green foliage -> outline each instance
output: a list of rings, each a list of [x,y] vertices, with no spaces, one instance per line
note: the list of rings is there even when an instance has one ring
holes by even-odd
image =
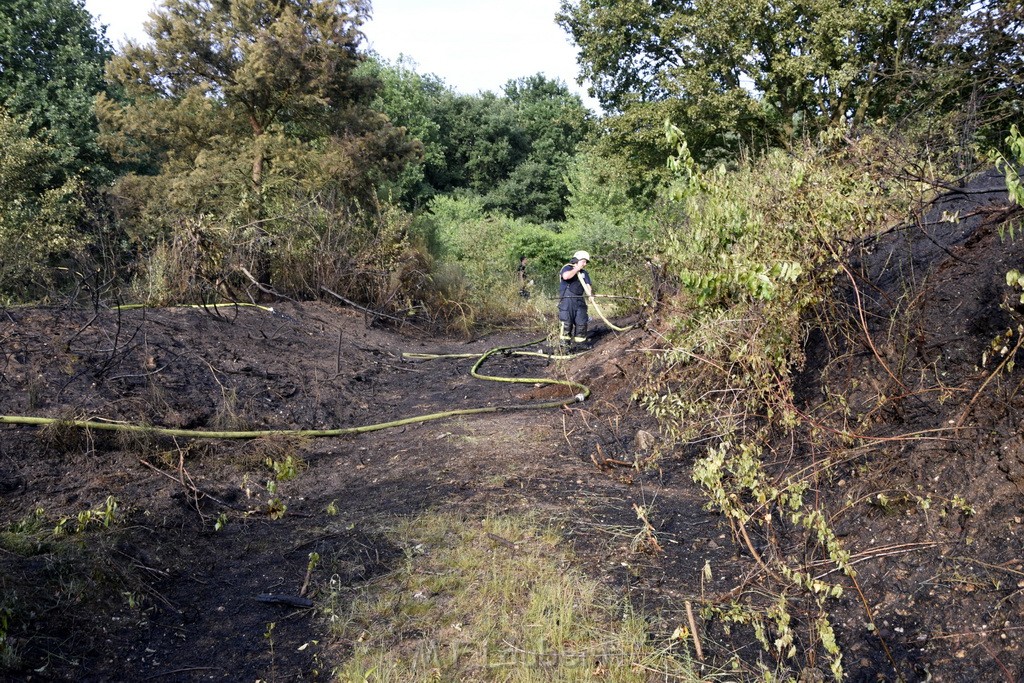
[[[684,208],[685,228],[668,232],[662,246],[669,267],[701,305],[725,305],[742,301],[767,301],[776,297],[782,288],[799,297],[784,304],[797,312],[814,299],[800,288],[786,286],[797,283],[804,273],[827,273],[822,269],[836,257],[833,239],[868,233],[883,226],[891,210],[887,196],[879,193],[874,183],[839,166],[828,166],[809,153],[799,156],[770,151],[755,167],[749,165],[729,173],[722,165],[706,172],[698,169],[678,128],[666,123],[667,134],[677,145],[677,154],[668,161],[677,178],[669,191],[670,198]]]
[[[75,533],[81,533],[94,526],[101,526],[107,529],[115,520],[119,504],[113,495],[107,497],[102,508],[91,510],[83,510],[73,517],[67,516],[60,518],[53,530],[53,535],[58,536]]]
[[[676,149],[668,164],[676,179],[667,192],[677,218],[660,236],[658,246],[667,273],[681,288],[666,315],[667,347],[652,360],[649,379],[636,396],[660,422],[669,441],[707,444],[694,466],[694,478],[708,494],[709,506],[727,516],[764,572],[765,590],[778,597],[776,604],[716,606],[711,611],[723,621],[751,625],[766,651],[787,659],[798,653],[790,614],[807,614],[813,637],[805,649],[823,648],[837,681],[842,678],[842,660],[828,618],[828,601],[841,594],[842,588],[778,553],[760,555],[748,538],[748,528],[772,537],[778,520],[841,571],[850,573],[850,556],[829,523],[829,517],[808,494],[821,472],[782,473],[769,464],[780,455],[771,450],[776,443],[805,442],[809,428],[793,400],[793,376],[803,362],[803,342],[810,328],[826,324],[815,317],[826,314],[835,276],[842,268],[843,244],[880,231],[905,213],[915,194],[912,187],[893,182],[881,186],[864,170],[882,154],[892,153],[893,141],[866,138],[834,148],[809,145],[786,154],[771,152],[727,170],[723,165],[703,170],[693,158],[678,128],[668,125],[667,132]]]
[[[447,152],[436,113],[442,101],[453,96],[449,89],[439,77],[432,75],[421,75],[415,70],[416,64],[402,56],[394,63],[388,63],[377,56],[365,61],[356,72],[379,80],[381,85],[372,106],[387,115],[391,122],[406,129],[407,135],[422,144],[422,155],[408,165],[386,190],[393,198],[409,209],[418,209],[440,190],[435,185],[436,179],[445,175]]]
[[[991,150],[988,155],[989,160],[995,164],[997,168],[1003,171],[1010,202],[1016,204],[1020,207],[1024,207],[1024,183],[1021,176],[1021,169],[1024,165],[1024,137],[1020,133],[1018,128],[1015,124],[1010,127],[1010,134],[1005,140],[1010,156],[1009,158],[998,150]],[[1016,268],[1006,272],[1006,285],[1024,290],[1024,276]],[[1001,234],[1008,232],[1012,240],[1019,225],[1019,221],[1009,221],[1007,227],[1001,227]],[[1024,304],[1024,293],[1020,294],[1020,303]]]
[[[509,257],[527,256],[527,279],[534,281],[537,292],[552,295],[557,291],[557,274],[566,261],[566,255],[577,250],[571,236],[564,233],[559,233],[545,226],[538,226],[527,223],[517,223],[505,236]]]
[[[672,435],[682,439],[694,438],[714,413],[740,416],[752,410],[783,426],[794,422],[785,381],[802,359],[800,344],[805,332],[803,314],[820,301],[839,267],[841,241],[877,232],[901,214],[911,190],[892,182],[885,192],[853,162],[859,157],[870,163],[889,143],[868,138],[830,155],[826,148],[810,147],[793,154],[770,153],[729,173],[721,166],[704,171],[695,164],[677,128],[667,126],[678,151],[669,163],[677,179],[668,193],[683,218],[663,232],[657,245],[667,273],[681,284],[682,314],[674,321],[673,347],[657,365],[674,369],[654,381],[663,388],[646,399],[651,409],[663,417]],[[737,391],[710,400],[703,392],[720,380]],[[716,423],[721,436],[741,429],[740,422]],[[689,389],[678,394],[673,376],[695,374],[677,386]]]
[[[447,299],[465,304],[472,313],[468,317],[477,320],[491,319],[499,311],[507,310],[506,302],[512,299],[519,286],[514,277],[513,256],[505,237],[519,224],[515,220],[485,212],[481,198],[439,196],[430,202],[430,211],[418,219],[417,231],[429,236],[437,262],[435,266],[435,284]]]
[[[11,0],[0,4],[0,150],[0,271],[0,298],[31,299],[49,292],[58,280],[56,266],[69,266],[71,256],[80,253],[89,241],[77,225],[84,216],[86,185],[109,181],[108,160],[98,146],[93,100],[104,88],[103,70],[109,47],[80,0]]]
[[[84,212],[83,183],[75,177],[67,177],[62,167],[59,151],[45,142],[30,135],[27,124],[17,122],[0,109],[0,195],[0,298],[24,299],[47,291],[55,280],[55,266],[82,248],[86,239],[77,229],[77,221]]]
[[[578,146],[591,131],[592,122],[580,99],[562,84],[537,75],[507,82],[503,97],[487,92],[475,95],[460,95],[451,90],[438,77],[417,75],[414,64],[401,60],[394,64],[370,62],[361,71],[374,74],[383,84],[375,105],[422,143],[424,154],[394,185],[395,198],[408,208],[424,206],[434,195],[468,191],[483,197],[486,209],[538,222],[560,219],[563,215],[567,192],[564,177],[569,163]]]
[[[1004,173],[1008,194],[1011,202],[1024,207],[1024,182],[1022,182],[1021,170],[1024,165],[1024,138],[1019,131],[1018,126],[1015,124],[1010,126],[1010,132],[1005,141],[1010,155],[1009,158],[997,150],[990,151],[988,155],[990,161]]]
[[[955,133],[954,139],[960,147],[980,143],[985,146],[996,144],[1006,135],[1007,122],[1019,120],[1024,99],[1024,71],[1012,65],[1020,63],[1024,46],[1020,39],[1024,10],[1020,3],[986,0],[975,2],[963,1],[936,5],[934,11],[918,18],[928,39],[918,54],[910,56],[905,69],[886,90],[890,100],[884,104],[887,121],[898,121],[917,116],[925,129],[947,126]]]
[[[79,175],[94,183],[109,180],[105,158],[96,142],[97,128],[93,102],[95,95],[105,90],[103,76],[104,64],[109,55],[109,45],[80,0],[5,0],[0,6],[0,107],[27,126],[28,134],[53,150],[58,167],[49,187],[59,187]]]
[[[281,482],[289,481],[297,478],[305,467],[305,462],[297,456],[290,453],[278,458],[268,457],[264,462],[273,474],[276,481]]]
[[[624,245],[639,246],[650,242],[659,231],[658,225],[659,217],[652,202],[634,192],[636,187],[627,170],[617,163],[618,159],[605,157],[594,151],[579,154],[571,165],[567,181],[571,193],[564,231],[571,234],[571,242],[592,246],[593,250],[606,253]]]
[[[595,165],[597,171],[624,185],[630,199],[650,205],[657,197],[658,190],[672,178],[665,167],[665,158],[674,151],[663,134],[663,124],[666,119],[678,120],[680,113],[678,104],[672,101],[635,103],[627,111],[608,115],[602,121],[605,132],[594,141],[590,151],[601,162]]]
[[[372,249],[379,229],[375,187],[398,174],[419,148],[370,106],[377,82],[356,69],[365,58],[358,50],[367,9],[361,1],[341,3],[324,0],[292,0],[275,4],[253,0],[213,4],[192,0],[168,0],[147,28],[155,42],[144,46],[129,44],[108,66],[108,77],[124,91],[121,101],[101,96],[98,107],[106,146],[121,160],[137,168],[115,185],[115,214],[126,241],[144,255],[163,248],[166,271],[195,291],[198,281],[215,288],[243,268],[256,278],[297,294],[318,293],[320,285],[336,285],[344,261]],[[372,264],[359,262],[360,271]]]
[[[504,87],[505,95],[529,141],[529,152],[504,181],[488,193],[488,204],[500,210],[510,211],[513,215],[538,222],[559,220],[563,217],[567,194],[565,176],[579,145],[590,135],[593,124],[579,97],[571,93],[564,84],[549,80],[539,74],[510,81]]]
[[[557,284],[557,273],[569,253],[576,248],[568,244],[566,236],[547,228],[488,211],[482,198],[475,196],[437,196],[430,202],[429,211],[416,218],[412,232],[429,245],[432,253],[436,258],[431,275],[433,285],[448,303],[458,302],[465,324],[519,317],[526,303],[518,294],[522,286],[515,272],[521,256],[527,256],[527,280],[533,280],[535,293],[551,293]]]
[[[986,108],[983,122],[999,121],[999,115],[1020,100],[1022,78],[1007,66],[1021,59],[1020,11],[1013,3],[922,0],[908,2],[817,0],[748,3],[744,0],[649,2],[642,0],[562,0],[559,22],[579,45],[582,76],[591,81],[606,111],[626,111],[636,104],[664,100],[676,100],[684,116],[674,117],[701,154],[705,145],[698,138],[716,139],[715,146],[734,133],[756,147],[791,140],[796,133],[919,113],[951,113],[972,103]]]

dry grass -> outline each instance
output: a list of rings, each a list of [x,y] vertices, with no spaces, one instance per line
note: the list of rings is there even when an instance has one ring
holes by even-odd
[[[685,648],[676,641],[660,648],[653,644],[643,618],[574,566],[573,553],[554,530],[527,518],[508,516],[468,520],[451,514],[429,514],[401,522],[391,533],[397,543],[407,549],[405,562],[395,571],[350,595],[341,586],[332,586],[327,614],[339,643],[336,652],[348,654],[336,670],[337,680],[346,682],[397,681],[506,681],[516,683],[540,681],[695,681]]]

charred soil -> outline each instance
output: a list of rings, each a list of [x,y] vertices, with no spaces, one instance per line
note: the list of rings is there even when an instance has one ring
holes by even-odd
[[[654,319],[626,334],[599,330],[594,349],[572,361],[500,354],[487,362],[488,375],[571,379],[592,387],[589,401],[549,410],[507,410],[422,422],[358,435],[305,439],[280,434],[242,440],[170,437],[71,428],[0,426],[0,617],[19,662],[4,675],[13,680],[326,680],[345,646],[330,640],[316,602],[329,577],[355,588],[393,567],[405,553],[382,532],[392,519],[433,509],[460,510],[468,516],[537,511],[561,524],[588,572],[650,611],[654,636],[665,638],[685,620],[684,603],[735,598],[759,569],[728,523],[708,510],[690,471],[698,446],[657,453],[658,426],[630,397],[643,373],[645,351],[658,343]],[[815,485],[858,569],[859,587],[836,601],[834,618],[849,680],[1019,681],[1024,672],[1024,449],[1022,370],[1007,362],[1020,346],[1018,305],[1005,284],[1005,272],[1024,261],[1024,245],[999,237],[1009,210],[993,176],[946,197],[915,221],[861,246],[839,286],[845,304],[836,310],[861,344],[841,343],[822,330],[810,337],[796,399],[804,413],[821,425],[864,435]],[[479,381],[469,375],[473,359],[408,360],[402,352],[475,353],[536,338],[536,331],[502,331],[469,342],[380,327],[363,313],[324,302],[274,304],[273,312],[254,307],[141,309],[23,308],[0,312],[0,413],[208,430],[305,430],[360,426],[444,411],[573,399],[569,388]],[[748,631],[702,623],[708,675],[737,656],[748,666],[765,657]],[[775,465],[779,473],[825,459],[809,443]],[[760,551],[798,553],[784,530],[752,539]],[[823,388],[843,390],[849,414],[827,414]],[[637,513],[644,510],[656,543],[637,543],[645,528]],[[806,563],[827,573],[833,567],[809,553]]]

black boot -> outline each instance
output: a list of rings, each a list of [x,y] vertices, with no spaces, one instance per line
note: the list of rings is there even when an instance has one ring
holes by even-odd
[[[577,345],[584,346],[588,346],[587,325],[582,325],[580,326],[576,326],[572,341]]]
[[[560,322],[559,335],[559,350],[567,350],[573,338],[572,331],[573,327],[571,323],[564,322]]]

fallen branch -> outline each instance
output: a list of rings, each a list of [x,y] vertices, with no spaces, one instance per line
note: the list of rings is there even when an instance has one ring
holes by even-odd
[[[1018,339],[1016,344],[1013,349],[1002,361],[980,386],[958,419],[955,424],[955,428],[959,429],[970,413],[975,403],[979,398],[987,386],[1002,370],[1010,361],[1014,359],[1024,340],[1024,335],[1018,329]]]
[[[272,288],[265,285],[260,282],[243,266],[239,266],[238,270],[248,279],[261,291],[272,296],[295,303],[295,300],[285,295],[281,294]]]
[[[601,459],[600,463],[592,452],[590,456],[592,461],[599,470],[604,470],[616,466],[630,468],[635,468],[637,463],[609,458],[603,454],[600,444],[595,444],[597,452]]]
[[[486,536],[493,541],[502,545],[503,545],[512,550],[517,550],[518,546],[514,543],[496,534],[488,532]]]
[[[312,608],[314,605],[313,601],[306,598],[295,596],[268,594],[260,594],[255,597],[259,602],[282,605],[299,608]]]
[[[201,490],[191,482],[191,477],[189,477],[190,482],[187,483],[156,467],[142,458],[138,458],[138,461],[155,472],[181,485],[192,493],[197,504],[200,496],[209,499],[223,507],[238,511],[244,511],[244,509],[230,504],[206,492]],[[202,518],[202,512],[199,513]]]
[[[362,306],[332,291],[325,286],[321,286],[322,290],[349,305],[371,315],[378,317],[382,317],[404,323],[404,319]]]
[[[687,600],[685,603],[685,607],[691,635],[694,643],[695,651],[698,660],[703,661],[704,657],[703,656],[702,648],[697,629],[691,602]]]

